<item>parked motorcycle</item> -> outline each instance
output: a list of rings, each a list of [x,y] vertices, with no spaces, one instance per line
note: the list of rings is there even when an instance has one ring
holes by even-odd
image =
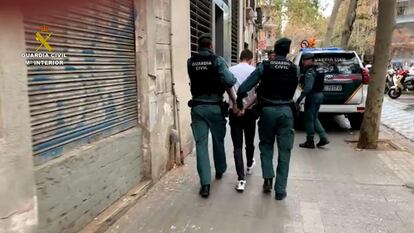
[[[393,84],[389,89],[388,94],[390,98],[395,99],[399,98],[404,90],[409,91],[414,91],[414,77],[413,75],[409,75],[409,71],[401,71],[394,75]]]
[[[396,71],[392,68],[390,69],[388,69],[387,72],[386,79],[386,83],[385,87],[384,94],[387,94],[392,86],[394,86],[394,81],[393,83],[394,75],[396,75]]]

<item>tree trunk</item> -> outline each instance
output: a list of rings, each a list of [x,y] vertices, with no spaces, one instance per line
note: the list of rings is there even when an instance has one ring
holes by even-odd
[[[330,18],[329,19],[327,30],[327,32],[325,36],[324,43],[323,43],[325,47],[332,46],[332,36],[334,31],[335,25],[336,20],[338,15],[340,6],[342,2],[342,0],[335,0],[335,1]]]
[[[382,106],[384,94],[386,71],[390,56],[391,44],[392,37],[395,24],[396,4],[396,0],[379,0],[379,6],[378,23],[376,32],[376,36],[374,52],[374,59],[372,73],[373,78],[369,85],[366,106],[363,122],[361,127],[359,140],[358,144],[358,148],[365,149],[376,149],[378,140],[381,115]]]
[[[348,47],[349,40],[351,36],[353,28],[354,20],[355,22],[357,5],[358,0],[350,0],[349,6],[345,23],[343,28],[341,42],[341,47],[345,49],[349,48]]]

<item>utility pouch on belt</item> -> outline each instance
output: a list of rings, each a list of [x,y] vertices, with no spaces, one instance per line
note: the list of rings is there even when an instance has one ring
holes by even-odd
[[[252,114],[254,118],[255,119],[257,120],[260,116],[261,109],[261,105],[258,103],[256,103],[251,109]]]
[[[299,115],[299,109],[297,108],[295,103],[293,102],[288,105],[291,107],[292,111],[293,117],[295,120],[298,119]]]
[[[230,104],[224,101],[223,101],[221,105],[221,110],[224,117],[228,117],[229,116],[229,112]]]
[[[188,101],[188,105],[191,109],[192,108],[199,105],[215,105],[219,106],[224,117],[228,117],[228,111],[230,106],[227,102],[223,101],[219,102],[203,102],[194,100],[190,100]]]

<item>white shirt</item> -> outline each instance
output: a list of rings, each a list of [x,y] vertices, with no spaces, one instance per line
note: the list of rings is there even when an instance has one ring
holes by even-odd
[[[255,67],[250,65],[247,63],[240,63],[238,64],[233,66],[229,68],[229,70],[234,76],[237,80],[237,81],[233,87],[236,93],[241,84],[242,84],[255,69]],[[243,99],[244,104],[246,105],[247,103],[251,101],[255,94],[255,89],[253,89],[248,92],[247,93],[247,97]],[[232,102],[230,101],[229,100],[230,106],[232,106]]]

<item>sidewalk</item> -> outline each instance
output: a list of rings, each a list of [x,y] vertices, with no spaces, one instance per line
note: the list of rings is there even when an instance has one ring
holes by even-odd
[[[388,98],[384,98],[381,123],[399,133],[408,139],[414,142],[414,109],[411,109],[410,106]]]
[[[275,201],[273,196],[263,194],[261,190],[262,181],[258,149],[255,156],[258,162],[253,175],[249,177],[246,191],[241,195],[234,190],[236,177],[232,155],[230,138],[226,138],[229,168],[222,180],[213,182],[210,199],[201,199],[198,195],[199,186],[195,166],[195,159],[193,155],[186,159],[186,165],[170,172],[157,184],[129,211],[108,229],[106,233],[134,233],[167,232],[176,233],[180,232],[257,233],[365,233],[377,232],[414,233],[414,155],[403,151],[359,151],[344,140],[354,137],[348,132],[330,132],[332,144],[326,149],[306,150],[298,148],[298,144],[304,139],[304,133],[298,133],[292,157],[287,199],[283,201]]]

